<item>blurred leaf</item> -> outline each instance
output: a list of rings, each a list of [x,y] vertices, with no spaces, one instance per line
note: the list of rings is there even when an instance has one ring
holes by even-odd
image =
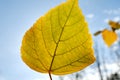
[[[63,3],[60,5],[50,10],[49,12],[39,19],[37,21],[30,29],[26,32],[22,42],[21,52],[21,56],[24,62],[31,68],[39,72],[46,73],[50,73],[58,75],[68,74],[71,73],[81,70],[95,61],[94,52],[93,53],[92,43],[92,39],[90,34],[88,30],[87,24],[81,11],[78,5],[78,0],[67,0],[67,2]]]
[[[108,46],[111,46],[117,39],[117,34],[114,32],[106,29],[102,31],[102,33],[103,39]]]
[[[120,29],[120,23],[119,22],[115,22],[110,20],[109,23],[109,24],[114,32],[116,30],[119,29]]]

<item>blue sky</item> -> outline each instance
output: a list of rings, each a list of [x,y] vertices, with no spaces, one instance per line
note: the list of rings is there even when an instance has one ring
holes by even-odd
[[[20,49],[22,38],[24,34],[33,24],[39,17],[45,14],[48,10],[66,0],[0,0],[0,80],[41,80],[47,80],[49,79],[48,75],[42,74],[34,71],[28,68],[22,61],[20,57]],[[90,30],[92,34],[98,30],[102,29],[107,28],[109,27],[106,22],[110,19],[117,21],[120,20],[120,4],[119,6],[120,0],[79,0],[80,7],[82,8],[83,14],[84,14],[89,25]],[[58,77],[54,77],[54,80],[57,78]],[[98,38],[102,38],[100,37],[95,37]],[[102,39],[101,40],[102,42]]]

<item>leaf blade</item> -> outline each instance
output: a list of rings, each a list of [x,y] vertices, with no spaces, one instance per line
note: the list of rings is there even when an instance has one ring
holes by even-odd
[[[115,32],[107,30],[108,29],[106,29],[102,31],[102,36],[104,41],[108,46],[109,48],[117,39],[117,34]]]
[[[81,11],[79,8],[78,4],[78,0],[67,0],[67,2],[63,3],[55,8],[52,9],[46,14],[37,21],[30,30],[27,31],[23,39],[22,47],[21,48],[22,58],[27,65],[31,68],[37,71],[45,73],[50,72],[54,74],[60,75],[72,73],[82,69],[89,65],[95,61],[94,54],[92,46],[92,39],[88,29],[87,24],[85,21],[84,16],[83,16]],[[30,56],[28,55],[35,55],[36,53],[36,57],[34,58],[31,57],[29,58],[24,55]],[[26,50],[28,52],[30,48],[31,53],[28,54],[23,48],[27,49]],[[26,43],[28,42],[30,45],[30,46]],[[34,35],[32,34],[33,32],[34,34]],[[27,35],[28,33],[29,35],[29,36]],[[32,47],[32,48],[30,47],[31,45]]]

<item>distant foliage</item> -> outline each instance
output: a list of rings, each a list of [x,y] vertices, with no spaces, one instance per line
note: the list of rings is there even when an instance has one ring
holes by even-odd
[[[98,32],[94,33],[94,36],[96,36],[100,34],[101,32],[102,34],[102,35],[104,42],[110,47],[116,40],[117,42],[118,37],[115,31],[119,29],[120,29],[120,23],[119,22],[115,22],[110,20],[108,24],[109,24],[112,30],[109,30],[105,29],[101,31],[96,31]]]
[[[111,74],[111,76],[106,79],[108,80],[120,80],[120,74],[118,73],[113,73],[115,74]]]

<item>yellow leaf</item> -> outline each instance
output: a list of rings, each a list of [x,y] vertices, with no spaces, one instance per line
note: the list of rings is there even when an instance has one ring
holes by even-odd
[[[113,30],[113,31],[119,29],[120,29],[120,23],[119,22],[115,22],[110,20],[109,23],[109,24]]]
[[[103,30],[102,33],[103,39],[108,46],[111,46],[117,39],[117,34],[115,32],[107,30],[107,29]]]
[[[21,52],[21,56],[24,62],[31,68],[39,72],[45,73],[49,73],[49,72],[53,74],[60,75],[72,73],[77,71],[81,70],[89,65],[95,61],[94,52],[93,53],[92,43],[92,39],[88,29],[87,24],[81,11],[78,5],[78,0],[67,0],[66,2],[54,8],[47,12],[44,16],[37,20],[37,22],[26,32],[22,42]]]

